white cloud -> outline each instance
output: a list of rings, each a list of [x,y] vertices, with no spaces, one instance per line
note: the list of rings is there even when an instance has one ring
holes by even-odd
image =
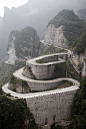
[[[4,14],[4,6],[7,6],[9,8],[13,7],[17,7],[24,4],[30,0],[0,0],[0,16],[3,16]]]

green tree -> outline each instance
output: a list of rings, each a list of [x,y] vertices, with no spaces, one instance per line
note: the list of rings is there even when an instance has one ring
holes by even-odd
[[[71,106],[72,113],[73,119],[73,125],[72,129],[86,129],[86,78],[85,78],[81,80],[80,90],[78,91],[75,97]]]
[[[27,109],[26,101],[22,99],[18,99],[12,100],[8,98],[5,96],[0,96],[0,128],[5,129],[37,129],[37,125],[35,123],[33,116],[30,112],[28,108]],[[29,123],[30,124],[26,124],[25,121],[27,121],[28,119]]]

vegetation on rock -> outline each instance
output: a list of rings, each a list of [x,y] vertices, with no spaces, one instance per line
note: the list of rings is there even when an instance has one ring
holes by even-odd
[[[73,119],[73,123],[72,127],[69,128],[72,129],[86,129],[86,78],[85,78],[81,80],[80,90],[76,93],[75,97],[71,106],[72,113]]]
[[[22,67],[25,65],[25,62],[16,61],[15,64],[16,65],[7,64],[4,62],[3,61],[0,65],[0,86],[1,86],[9,81],[9,78],[12,76],[13,72]]]
[[[84,34],[83,32],[79,39],[74,43],[76,44],[75,51],[78,55],[79,54],[84,52],[86,47],[86,31]]]
[[[31,27],[27,26],[29,27],[27,27],[23,29],[21,30],[23,31],[14,31],[14,30],[10,33],[9,40],[8,50],[10,45],[11,45],[11,41],[14,39],[12,39],[14,35],[15,38],[14,41],[14,45],[16,53],[16,55],[19,59],[19,57],[23,58],[28,57],[28,56],[33,57],[37,56],[39,47],[39,36],[38,38],[36,30]]]
[[[37,124],[36,126],[35,121],[33,117],[33,116],[27,107],[26,102],[26,101],[22,99],[18,99],[12,100],[8,98],[5,96],[0,96],[0,119],[1,117],[0,122],[0,128],[7,129],[38,129]]]
[[[29,92],[29,88],[30,89],[26,81],[19,79],[18,79],[14,76],[12,75],[10,78],[10,82],[9,80],[10,85],[10,89],[17,92],[16,87],[18,89],[19,86],[23,87],[22,88],[21,92],[24,93]],[[19,92],[19,91],[18,90],[18,92]]]
[[[62,25],[63,25],[63,32],[65,37],[68,41],[68,43],[70,47],[74,47],[76,51],[74,52],[81,54],[79,53],[83,53],[85,49],[86,45],[85,41],[86,39],[85,35],[86,29],[86,22],[85,22],[81,20],[75,15],[73,11],[68,10],[64,10],[60,12],[59,11],[58,15],[57,15],[50,21],[48,25],[53,24],[54,24],[54,25],[56,28]],[[78,49],[78,45],[80,46],[82,45],[84,44],[85,47],[81,48],[83,47],[80,48],[79,46],[79,51]],[[82,40],[78,43],[79,39],[80,39]]]
[[[57,64],[56,63],[55,68],[53,73],[51,77],[50,78],[50,79],[54,79],[64,77],[66,77],[66,63],[64,62],[65,63]]]
[[[44,55],[56,53],[67,52],[66,50],[59,48],[58,48],[53,45],[46,44],[40,43],[39,51],[39,55]]]
[[[67,60],[66,65],[67,65],[66,69],[67,67],[66,71],[67,69],[67,77],[69,77],[73,78],[77,80],[80,80],[81,76],[81,75],[78,74],[71,63],[70,64],[70,60]]]

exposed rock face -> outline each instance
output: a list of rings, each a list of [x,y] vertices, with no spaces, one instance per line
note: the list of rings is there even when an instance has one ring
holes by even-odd
[[[9,85],[9,89],[13,90],[14,92],[14,90],[18,93],[29,93],[29,86],[27,87],[28,86],[24,87],[20,84],[18,82],[14,88],[14,85],[12,84]]]
[[[77,60],[78,60],[80,64],[83,64],[84,60],[84,54],[76,55],[78,54],[73,54],[73,57]]]
[[[17,57],[16,57],[14,45],[15,38],[12,34],[12,41],[10,43],[9,49],[7,53],[8,53],[9,57],[8,56],[8,61],[4,62],[6,63],[14,65],[15,64],[15,60],[17,60]]]
[[[27,59],[31,59],[29,58],[36,57],[38,55],[39,47],[40,41],[39,43],[39,38],[36,31],[31,27],[27,27],[25,28],[21,31],[20,32],[18,31],[12,31],[10,34],[9,38],[8,53],[7,51],[9,58],[8,56],[8,61],[6,61],[6,63],[13,64],[15,64],[15,60],[21,61],[25,61]]]
[[[51,44],[56,45],[60,47],[67,48],[68,46],[67,45],[67,41],[63,34],[63,26],[61,26],[57,28],[55,28],[53,24],[51,24],[46,28],[45,35],[45,39],[44,37],[45,42]]]

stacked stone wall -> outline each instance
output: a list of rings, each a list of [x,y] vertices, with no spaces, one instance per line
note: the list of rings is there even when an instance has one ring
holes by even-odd
[[[9,85],[10,84],[7,84],[2,87],[4,92],[9,93],[13,96],[15,97],[22,98],[26,99],[27,105],[31,112],[32,113],[33,113],[35,120],[38,125],[40,129],[51,129],[51,126],[54,124],[56,124],[67,127],[71,122],[72,121],[71,112],[70,106],[72,102],[75,95],[75,94],[79,88],[80,84],[79,82],[71,78],[59,78],[59,81],[66,80],[73,82],[74,85],[70,87],[64,88],[53,90],[42,92],[35,93],[21,94],[14,92],[8,89]]]
[[[33,91],[42,91],[49,90],[55,88],[62,83],[62,81],[58,81],[58,79],[54,79],[56,80],[46,81],[48,80],[44,81],[35,81],[37,80],[29,81],[27,82],[32,92]]]
[[[47,79],[51,77],[55,67],[55,63],[56,64],[60,63],[58,64],[65,62],[65,60],[59,59],[57,59],[61,56],[64,58],[62,59],[67,59],[68,57],[68,53],[55,53],[57,54],[52,54],[39,57],[29,60],[27,60],[26,65],[29,65],[27,66],[31,67],[32,72],[37,79]],[[38,60],[40,60],[43,59],[46,61],[50,61],[47,63],[42,63],[42,64],[35,62]]]
[[[52,61],[50,62],[54,61],[58,61],[58,55],[52,55],[54,56],[49,56],[41,59],[44,59],[46,61]]]
[[[75,94],[79,88],[80,84],[79,82],[71,78],[61,78],[48,81],[49,80],[44,81],[40,80],[36,80],[30,79],[22,75],[23,71],[24,68],[21,68],[13,74],[15,77],[23,80],[26,81],[32,90],[38,91],[45,90],[53,88],[58,85],[64,80],[67,80],[72,82],[73,84],[73,86],[59,89],[42,92],[32,93],[25,94],[21,94],[14,92],[9,89],[8,90],[9,84],[9,83],[3,86],[2,88],[4,92],[9,93],[13,96],[15,97],[22,98],[26,99],[27,105],[31,112],[32,113],[33,113],[35,120],[38,125],[40,129],[51,129],[51,126],[55,124],[57,124],[63,126],[68,126],[71,122],[72,118],[71,115],[71,111],[70,106],[72,102],[75,95]],[[37,57],[39,58],[35,58],[26,62],[27,65],[30,66],[33,73],[34,74],[38,72],[38,75],[43,77],[44,79],[48,71],[48,77],[53,71],[55,66],[54,65],[56,64],[65,62],[64,60],[60,59],[60,61],[58,61],[42,64],[38,64],[37,65],[36,60],[43,58],[44,57]],[[64,55],[64,57],[63,58],[68,56],[68,53],[64,53],[59,54],[52,54],[55,55]],[[51,57],[51,56],[52,55],[48,56]],[[46,55],[45,57],[47,57]],[[44,74],[43,72],[44,70]]]
[[[48,80],[38,80],[30,79],[22,75],[23,71],[24,68],[22,68],[20,69],[13,74],[16,78],[26,81],[28,83],[28,87],[30,87],[31,91],[42,91],[52,89],[56,87],[60,84],[61,84],[63,80],[62,81],[62,77],[61,79],[56,78],[58,79]],[[70,81],[70,80],[69,79],[69,81]]]
[[[51,77],[55,67],[55,65],[51,64],[53,65],[34,65],[32,68],[32,72],[35,76],[37,79],[46,79]]]
[[[30,110],[33,114],[37,124],[40,126],[38,127],[49,127],[49,125],[51,129],[51,125],[56,124],[64,126],[68,126],[71,122],[71,111],[70,106],[73,100],[74,96],[76,92],[76,90],[73,91],[68,92],[64,92],[58,93],[48,95],[35,97],[31,98],[28,98],[26,99],[27,105]]]

